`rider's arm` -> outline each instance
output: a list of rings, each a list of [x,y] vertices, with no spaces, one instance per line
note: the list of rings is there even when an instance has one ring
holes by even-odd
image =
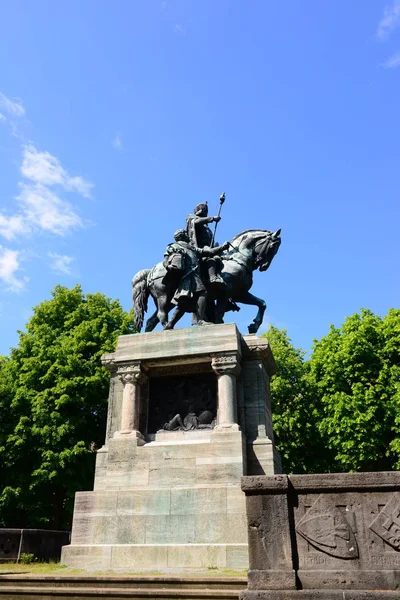
[[[212,217],[195,217],[193,221],[195,226],[198,225],[209,224],[213,222],[218,218],[219,221],[220,219],[220,217],[214,217],[210,216]]]
[[[210,252],[212,256],[220,254],[225,251],[229,247],[229,243],[227,242],[226,242],[220,246],[217,246],[209,249]]]

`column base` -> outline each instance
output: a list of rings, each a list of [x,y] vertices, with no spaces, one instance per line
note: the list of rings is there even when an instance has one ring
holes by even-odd
[[[220,424],[219,424],[214,427],[214,431],[241,431],[240,426],[236,423],[222,423]]]
[[[121,430],[123,431],[118,431],[114,434],[113,438],[126,439],[137,439],[138,443],[138,445],[144,445],[145,443],[145,439],[143,435],[137,430]]]

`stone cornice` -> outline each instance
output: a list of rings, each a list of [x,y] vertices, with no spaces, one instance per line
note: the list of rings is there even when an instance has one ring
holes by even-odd
[[[270,377],[276,373],[276,364],[269,342],[267,338],[261,338],[252,335],[248,335],[242,337],[242,350],[244,358],[248,360],[256,359],[260,359],[262,360],[267,372]]]

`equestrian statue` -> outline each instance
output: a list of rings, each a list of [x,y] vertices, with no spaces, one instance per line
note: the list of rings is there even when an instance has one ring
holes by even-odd
[[[157,308],[147,321],[145,331],[150,333],[159,322],[164,329],[172,329],[185,312],[192,312],[194,325],[206,325],[214,323],[223,323],[224,314],[229,311],[239,310],[237,303],[258,306],[257,315],[248,328],[249,333],[256,333],[261,325],[266,307],[265,301],[248,292],[253,284],[253,270],[267,271],[281,243],[280,229],[274,232],[268,230],[250,229],[242,232],[220,246],[215,243],[215,234],[220,217],[221,207],[225,200],[225,194],[221,194],[218,216],[208,217],[208,203],[199,203],[186,220],[186,229],[178,229],[174,235],[174,242],[168,245],[164,255],[164,260],[152,268],[139,271],[132,280],[132,296],[134,309],[135,327],[139,333],[142,328],[150,294]],[[214,233],[208,226],[215,222]],[[169,312],[175,309],[169,321]]]

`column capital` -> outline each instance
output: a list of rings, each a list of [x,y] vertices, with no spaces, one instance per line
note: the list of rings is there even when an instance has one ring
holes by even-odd
[[[212,355],[212,360],[211,364],[212,368],[216,373],[219,376],[226,374],[235,376],[240,375],[241,367],[238,354],[236,352],[231,354],[224,354]]]
[[[117,373],[119,377],[123,384],[136,383],[143,386],[147,381],[147,376],[143,370],[140,363],[131,364],[118,367]]]
[[[102,365],[112,374],[116,373],[117,369],[117,366],[115,362],[114,355],[113,353],[109,353],[107,354],[103,354],[101,358]]]

